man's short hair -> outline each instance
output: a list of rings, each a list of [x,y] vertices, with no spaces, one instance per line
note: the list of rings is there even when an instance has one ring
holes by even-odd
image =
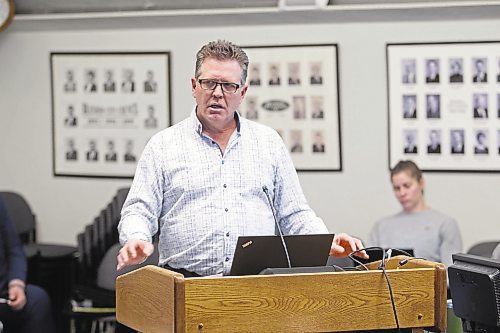
[[[391,170],[390,175],[391,181],[393,177],[393,176],[404,171],[409,171],[411,176],[417,180],[419,182],[422,178],[422,172],[417,165],[413,161],[409,160],[400,160]]]
[[[195,78],[198,79],[201,74],[200,72],[201,66],[205,60],[211,58],[222,61],[227,60],[236,60],[239,64],[242,70],[241,84],[245,83],[247,76],[248,67],[249,61],[247,54],[238,46],[231,42],[223,40],[219,40],[213,41],[205,45],[197,52],[196,59]]]

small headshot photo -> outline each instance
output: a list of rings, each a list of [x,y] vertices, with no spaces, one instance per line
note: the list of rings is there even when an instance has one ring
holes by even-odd
[[[489,153],[488,144],[488,139],[487,130],[476,130],[475,133],[475,137],[476,141],[474,147],[474,154],[487,154]]]
[[[67,148],[65,156],[67,161],[75,161],[78,159],[78,155],[77,151],[75,147],[75,143],[74,139],[68,139],[67,142]]]
[[[131,140],[127,140],[125,146],[124,162],[134,162],[136,161],[136,157],[134,151],[134,142]]]
[[[414,59],[402,59],[401,63],[402,75],[402,83],[405,84],[415,84],[417,79],[416,74],[416,60]]]
[[[268,84],[271,86],[281,85],[280,65],[276,63],[274,64],[270,64],[269,67],[269,77]]]
[[[310,84],[313,85],[319,85],[323,84],[323,78],[322,63],[320,62],[312,62],[310,65]]]
[[[324,136],[323,131],[318,131],[313,131],[312,136],[312,141],[313,143],[312,148],[312,152],[315,153],[324,153],[325,151],[325,147]]]
[[[486,94],[481,93],[479,94],[473,94],[473,118],[478,119],[484,118],[484,119],[488,118],[488,95]]]
[[[86,153],[86,160],[89,161],[98,161],[98,158],[99,154],[96,148],[96,144],[95,140],[90,140],[88,144],[89,147]]]
[[[302,131],[300,130],[291,130],[290,135],[291,140],[291,144],[290,149],[291,153],[302,153],[303,151],[302,135]]]
[[[67,115],[64,121],[65,126],[73,127],[77,126],[78,120],[77,122],[77,118],[75,115],[74,107],[71,103],[67,108]]]
[[[430,154],[440,154],[441,152],[441,131],[437,129],[432,129],[428,131],[428,136],[427,153]]]
[[[113,140],[108,140],[107,145],[107,150],[105,156],[105,160],[108,162],[116,162],[117,160],[117,154],[115,150],[115,145]]]
[[[498,66],[497,77],[497,82],[500,82],[500,58],[498,58],[497,61]]]
[[[473,76],[473,82],[476,83],[483,83],[487,82],[488,78],[487,77],[487,59],[485,58],[473,58],[472,60]]]
[[[500,130],[497,130],[497,145],[498,153],[500,156]]]
[[[430,94],[432,95],[426,95],[426,115],[428,119],[436,119],[440,118],[440,95]]]
[[[127,93],[131,93],[135,91],[134,73],[133,70],[129,69],[124,69],[123,72],[123,80],[121,86],[122,92]]]
[[[323,119],[324,117],[324,100],[323,96],[311,96],[311,118],[314,119]]]
[[[250,96],[246,97],[246,111],[245,115],[247,119],[253,120],[257,120],[259,118],[258,109],[257,105],[258,105],[257,101],[257,97],[253,96]]]
[[[497,117],[500,118],[500,93],[498,94],[497,95]]]
[[[408,129],[403,131],[404,145],[404,153],[407,154],[416,154],[418,153],[417,142],[417,134],[418,136],[417,130],[413,129]]]
[[[403,118],[406,119],[416,119],[417,117],[416,96],[417,95],[403,95],[402,101],[403,111]]]
[[[465,152],[464,145],[465,147],[465,137],[464,130],[462,129],[455,129],[450,131],[450,132],[451,154],[464,154]]]
[[[428,59],[425,61],[426,65],[426,74],[425,72],[426,79],[426,83],[439,83],[440,81],[440,74],[439,59]]]
[[[92,93],[97,91],[96,77],[96,73],[95,70],[86,70],[85,73],[85,82],[83,90],[88,93]]]
[[[111,70],[107,70],[104,72],[104,76],[103,91],[107,93],[116,91],[116,83],[114,77],[114,72]]]
[[[155,109],[153,105],[149,105],[147,108],[147,116],[144,121],[144,124],[145,128],[156,128],[157,126],[157,119],[155,115]]]
[[[288,63],[288,84],[291,85],[299,85],[301,84],[300,73],[300,63],[296,62],[292,62],[294,63]]]
[[[75,92],[76,90],[76,83],[74,79],[74,71],[72,70],[67,70],[66,73],[65,78],[66,76],[66,80],[64,84],[64,91],[67,92]]]
[[[153,93],[157,91],[157,83],[154,78],[154,74],[152,70],[148,70],[146,73],[146,79],[144,82],[144,92],[149,93]]]
[[[306,117],[306,109],[305,96],[293,96],[292,98],[292,102],[293,118],[296,119],[305,119]]]
[[[450,58],[449,61],[449,74],[450,72],[449,81],[451,83],[463,83],[463,59],[461,58]]]
[[[256,63],[258,64],[250,64],[250,67],[248,71],[248,75],[249,85],[254,86],[260,86],[261,84],[261,77],[260,64]]]

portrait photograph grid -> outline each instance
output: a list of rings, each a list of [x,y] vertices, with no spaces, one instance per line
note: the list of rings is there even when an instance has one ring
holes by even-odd
[[[275,129],[281,136],[290,153],[297,171],[338,171],[342,170],[338,91],[338,67],[337,46],[333,44],[325,45],[256,46],[243,47],[251,60],[249,65],[247,81],[249,89],[239,111],[242,116],[267,125]]]
[[[51,53],[53,144],[54,176],[67,176],[132,178],[135,172],[137,161],[151,136],[171,123],[170,103],[169,52],[133,53],[55,53]]]
[[[471,42],[466,43],[394,44],[387,44],[387,58],[389,109],[389,166],[393,167],[400,159],[412,159],[426,171],[478,172],[500,172],[500,42]]]

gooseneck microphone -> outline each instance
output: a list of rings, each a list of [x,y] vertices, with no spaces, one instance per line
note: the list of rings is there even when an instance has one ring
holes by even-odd
[[[268,190],[267,186],[263,185],[262,189],[266,196],[273,215],[274,221],[279,233],[279,234],[283,247],[287,261],[288,265],[288,268],[292,268],[289,256],[288,251],[284,238],[282,231],[277,219],[275,211],[274,206],[272,203]]]

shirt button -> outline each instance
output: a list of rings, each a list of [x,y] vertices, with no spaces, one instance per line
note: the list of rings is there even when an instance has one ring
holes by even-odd
[[[224,184],[223,187],[226,188],[227,188],[227,184]]]
[[[215,144],[217,142],[213,141],[212,140],[212,144]]]
[[[222,164],[224,164],[224,160],[222,160]]]
[[[225,208],[225,211],[228,212],[228,208]]]
[[[228,258],[227,256],[225,259],[226,262],[230,260],[229,256]]]
[[[226,236],[229,237],[230,233],[228,232],[227,231]]]

